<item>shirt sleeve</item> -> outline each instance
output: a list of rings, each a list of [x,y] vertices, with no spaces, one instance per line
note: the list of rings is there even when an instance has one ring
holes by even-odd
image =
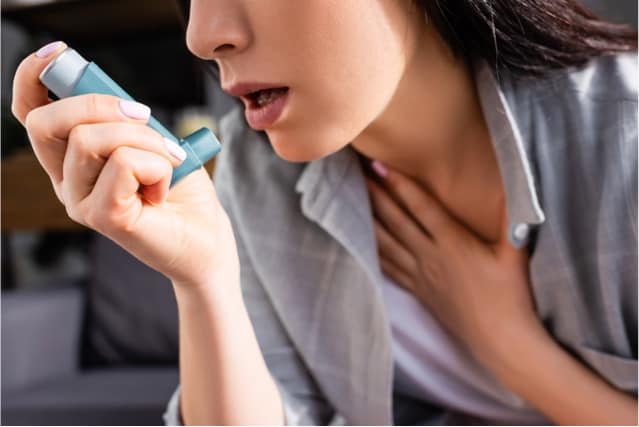
[[[288,391],[284,388],[276,380],[276,383],[282,397],[284,420],[284,425],[320,425],[312,422],[307,415],[304,405],[297,402],[295,398],[289,395]],[[163,415],[164,424],[168,426],[183,426],[184,424],[180,410],[180,400],[181,392],[179,384],[168,403],[165,411]],[[327,425],[346,425],[344,419],[336,413]]]
[[[255,276],[249,263],[242,250],[240,254],[242,291],[245,304],[255,331],[262,354],[279,391],[283,407],[284,425],[345,425],[342,417],[336,414],[321,392],[287,335],[268,298]],[[163,418],[166,425],[175,426],[184,426],[180,411],[180,388],[179,384],[167,405]],[[238,250],[241,245],[238,238]]]
[[[184,424],[181,416],[180,409],[180,387],[179,384],[170,399],[168,403],[165,411],[163,415],[163,420],[165,425],[170,426],[183,426]]]

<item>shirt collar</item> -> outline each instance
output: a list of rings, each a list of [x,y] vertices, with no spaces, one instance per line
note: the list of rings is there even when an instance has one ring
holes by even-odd
[[[542,224],[545,220],[545,216],[539,202],[539,198],[531,168],[531,164],[516,118],[507,102],[505,91],[512,90],[510,86],[500,87],[491,69],[484,61],[478,64],[476,75],[476,84],[483,113],[490,132],[492,142],[496,155],[506,194],[506,200],[509,219],[511,225],[521,224],[532,225]]]

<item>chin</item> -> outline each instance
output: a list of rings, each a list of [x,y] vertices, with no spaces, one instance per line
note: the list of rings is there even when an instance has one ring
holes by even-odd
[[[280,132],[273,130],[267,130],[266,132],[272,147],[278,156],[283,159],[290,162],[307,162],[320,159],[336,152],[343,148],[348,143],[338,144],[332,143],[330,144],[326,142],[330,138],[321,137],[314,133],[315,137],[309,137],[309,132],[301,133],[297,136],[290,132]]]

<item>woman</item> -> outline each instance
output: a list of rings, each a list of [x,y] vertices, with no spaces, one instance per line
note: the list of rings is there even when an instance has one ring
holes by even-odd
[[[71,218],[105,234],[172,280],[179,308],[181,385],[164,417],[168,423],[209,424],[313,424],[504,423],[635,424],[637,420],[636,263],[637,83],[636,33],[597,20],[572,1],[439,1],[363,0],[344,2],[274,0],[267,2],[192,0],[186,43],[196,56],[215,63],[222,88],[245,104],[231,109],[219,122],[224,145],[216,169],[217,195],[204,171],[194,172],[168,191],[171,169],[181,161],[181,152],[144,125],[149,108],[105,96],[82,96],[51,102],[36,76],[65,44],[48,45],[22,63],[15,76],[13,112],[26,127],[36,153]]]

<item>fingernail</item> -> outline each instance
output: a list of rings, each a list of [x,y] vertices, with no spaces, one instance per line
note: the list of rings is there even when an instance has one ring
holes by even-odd
[[[127,116],[134,119],[145,120],[150,117],[150,108],[143,104],[137,102],[126,100],[120,100],[119,104],[122,112]]]
[[[58,41],[56,41],[48,44],[42,47],[36,52],[36,56],[40,58],[45,58],[52,54],[54,52],[60,47],[62,42]]]
[[[374,160],[371,164],[376,173],[382,177],[386,177],[388,173],[388,171],[386,167],[380,162],[378,160]]]
[[[170,154],[172,155],[179,160],[182,161],[187,157],[187,154],[183,148],[178,144],[170,139],[164,137],[165,145]]]

